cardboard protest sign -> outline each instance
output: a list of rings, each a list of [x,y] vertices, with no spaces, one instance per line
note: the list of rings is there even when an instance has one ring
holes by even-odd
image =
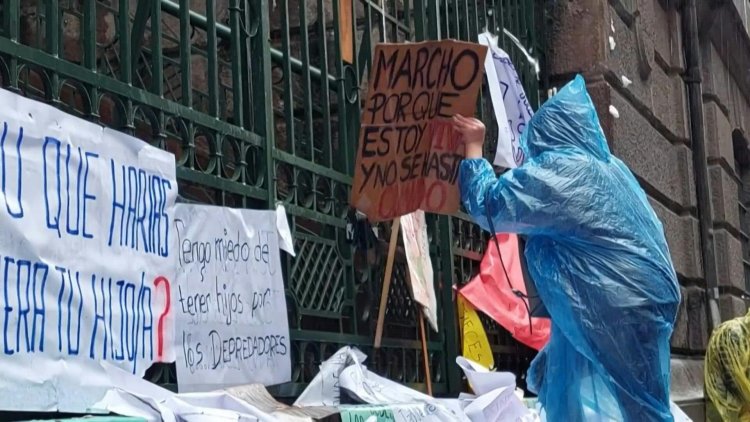
[[[286,382],[291,379],[291,348],[285,296],[282,276],[276,211],[241,210],[202,205],[177,204],[174,223],[177,240],[177,276],[172,291],[172,300],[176,316],[175,347],[178,351],[176,365],[180,392],[210,391],[220,388],[255,383],[270,385]]]
[[[459,210],[459,194],[457,184],[459,165],[463,157],[463,145],[458,134],[453,131],[450,118],[455,115],[473,116],[484,73],[486,46],[456,41],[441,41],[410,44],[381,44],[376,46],[369,78],[368,96],[363,112],[351,200],[353,206],[367,215],[371,222],[390,220],[420,209],[438,214],[452,214]]]
[[[0,351],[0,410],[86,412],[112,384],[100,362],[111,364],[139,377],[156,361],[174,361],[172,346],[173,327],[169,296],[175,273],[173,217],[177,188],[174,156],[125,134],[110,130],[1,89],[0,92],[0,171],[2,179],[0,201],[0,260],[2,280],[0,291],[1,326]]]

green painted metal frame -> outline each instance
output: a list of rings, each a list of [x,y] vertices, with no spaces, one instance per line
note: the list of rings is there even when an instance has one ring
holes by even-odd
[[[80,8],[65,0],[5,0],[0,8],[0,84],[7,89],[48,102],[87,119],[130,133],[176,154],[181,195],[185,200],[239,207],[267,208],[283,201],[289,213],[299,256],[284,262],[292,339],[293,381],[274,390],[278,396],[294,397],[314,377],[318,365],[344,344],[355,345],[370,355],[369,367],[391,378],[421,389],[425,380],[414,307],[405,284],[405,260],[401,253],[397,258],[382,349],[372,350],[372,336],[381,280],[382,246],[375,265],[365,265],[345,240],[345,222],[359,126],[359,117],[373,45],[381,41],[398,42],[448,38],[472,40],[485,28],[499,34],[506,28],[539,57],[542,48],[536,0],[352,0],[355,16],[350,30],[356,35],[354,63],[343,63],[338,47],[342,35],[338,20],[340,0],[206,0],[206,10],[189,10],[190,0],[80,0]],[[429,216],[442,332],[429,334],[428,346],[435,393],[451,395],[462,389],[462,379],[453,359],[460,352],[452,286],[464,283],[476,273],[487,237],[465,217]],[[485,321],[499,368],[523,373],[533,355],[491,321]],[[501,36],[503,46],[517,64],[533,104],[539,103],[537,76],[520,51]],[[149,370],[148,378],[173,387],[176,380],[174,366],[160,365]],[[83,31],[78,38],[62,35],[66,25],[78,18]],[[490,101],[483,95],[479,102],[479,116],[492,123]],[[41,12],[36,18],[22,11],[21,5],[35,4]],[[388,237],[388,225],[377,225],[382,244]],[[496,128],[489,124],[488,140],[494,138]],[[72,54],[80,46],[81,56]]]

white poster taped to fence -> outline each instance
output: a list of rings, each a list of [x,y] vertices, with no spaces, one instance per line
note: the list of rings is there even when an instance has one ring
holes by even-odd
[[[175,224],[178,247],[176,283],[172,290],[172,299],[175,308],[177,329],[175,336],[179,392],[209,391],[221,388],[253,383],[271,385],[290,381],[291,375],[289,329],[281,266],[276,211],[241,210],[201,205],[177,204]]]
[[[172,221],[177,190],[174,156],[122,133],[104,128],[42,104],[0,89],[0,224],[0,261],[1,269],[0,310],[3,332],[0,338],[0,409],[81,412],[100,399],[111,384],[98,361],[108,362],[141,377],[154,361],[173,361],[173,327],[169,299],[170,283],[174,281],[174,257]]]
[[[427,319],[434,331],[438,331],[436,298],[434,286],[434,274],[431,259],[425,214],[421,209],[410,214],[400,217],[401,221],[403,242],[408,265],[413,297],[420,304]]]
[[[518,74],[508,54],[497,45],[497,37],[486,32],[479,35],[479,43],[488,47],[489,51],[485,60],[485,73],[487,77],[490,94],[498,126],[498,135],[496,155],[493,163],[498,166],[508,168],[514,168],[522,164],[525,157],[520,145],[521,134],[533,115],[533,111],[531,107]]]

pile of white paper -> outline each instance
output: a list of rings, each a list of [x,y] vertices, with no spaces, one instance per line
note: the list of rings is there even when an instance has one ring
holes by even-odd
[[[437,399],[370,372],[363,363],[367,357],[356,348],[344,347],[321,365],[320,371],[292,407],[277,402],[262,385],[250,385],[207,393],[176,394],[148,382],[107,363],[101,363],[114,386],[92,411],[97,412],[109,412],[132,417],[140,417],[150,422],[164,421],[169,422],[252,421],[313,422],[339,413],[341,421],[448,422],[541,422],[546,420],[541,409],[531,409],[524,402],[523,392],[517,389],[514,374],[490,371],[462,357],[456,359],[475,394],[462,394],[456,399]],[[676,421],[691,422],[676,406],[672,406]],[[595,421],[602,418],[591,415]],[[343,403],[361,403],[353,405]]]

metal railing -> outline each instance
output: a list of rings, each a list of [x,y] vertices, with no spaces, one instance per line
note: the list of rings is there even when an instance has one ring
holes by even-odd
[[[355,255],[344,237],[360,112],[372,49],[378,41],[401,42],[443,38],[474,40],[484,28],[497,34],[510,33],[538,58],[541,47],[537,24],[540,10],[529,0],[6,0],[0,4],[0,83],[2,87],[51,104],[86,119],[121,130],[176,154],[180,194],[187,200],[235,207],[268,208],[282,200],[290,214],[298,256],[284,263],[292,340],[293,382],[273,390],[279,397],[295,397],[317,372],[318,365],[344,344],[355,345],[369,355],[368,366],[390,378],[421,389],[425,380],[414,307],[405,284],[405,259],[398,256],[390,295],[382,349],[372,349],[385,247],[366,258]],[[461,390],[461,375],[453,362],[459,349],[452,285],[466,282],[476,273],[487,237],[464,217],[429,217],[429,225],[438,294],[441,333],[430,333],[428,344],[434,390],[437,395]],[[533,355],[490,320],[485,321],[499,368],[523,373]],[[500,39],[516,64],[534,106],[539,102],[539,88],[534,67],[507,36]],[[173,386],[176,381],[173,365],[157,365],[146,375],[156,382]],[[488,138],[493,140],[496,132],[489,99],[483,94],[479,111],[489,128]],[[342,53],[342,40],[351,39],[352,56],[348,63]],[[352,20],[339,21],[342,9],[352,7]],[[379,239],[388,239],[388,225],[378,225]]]

